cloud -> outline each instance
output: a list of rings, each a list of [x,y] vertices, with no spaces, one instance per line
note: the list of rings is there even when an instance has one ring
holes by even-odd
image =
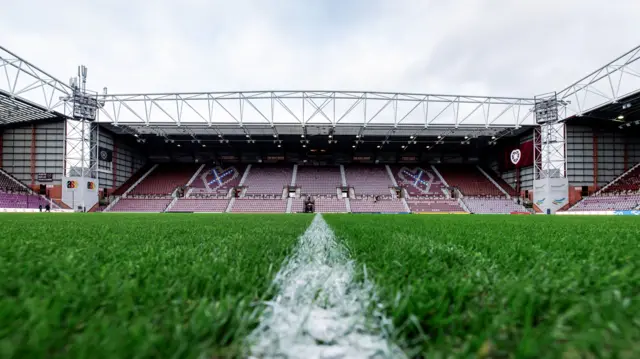
[[[63,81],[74,74],[77,65],[83,64],[89,67],[89,86],[97,90],[107,85],[111,93],[247,90],[356,90],[518,96],[529,96],[564,87],[637,44],[640,3],[636,0],[618,0],[615,7],[596,0],[526,1],[453,0],[446,1],[406,0],[316,0],[306,1],[284,0],[265,1],[251,0],[223,1],[194,0],[177,3],[170,0],[89,2],[77,0],[58,2],[34,0],[4,4],[0,17],[0,43]]]

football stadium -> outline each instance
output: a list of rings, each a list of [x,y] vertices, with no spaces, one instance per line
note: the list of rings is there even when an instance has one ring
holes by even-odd
[[[359,92],[320,90],[157,93],[112,93],[87,87],[88,70],[84,66],[67,82],[10,50],[0,46],[0,213],[0,297],[0,355],[4,358],[48,357],[137,358],[163,357],[190,358],[252,357],[257,358],[514,358],[638,358],[640,354],[640,222],[635,216],[640,214],[640,45],[567,86],[525,98],[409,93]]]

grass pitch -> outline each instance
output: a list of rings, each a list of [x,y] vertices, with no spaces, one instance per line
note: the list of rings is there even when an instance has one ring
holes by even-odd
[[[188,358],[240,355],[240,344],[259,319],[254,304],[270,295],[269,286],[280,265],[293,248],[296,241],[313,219],[309,216],[212,215],[36,214],[9,214],[0,216],[0,358],[142,358],[155,357]]]
[[[234,357],[243,354],[242,342],[260,318],[255,304],[272,296],[271,280],[313,218],[307,215],[61,214],[0,214],[0,358],[70,357],[75,358],[134,358],[157,357],[188,358]],[[411,357],[574,358],[607,357],[640,358],[640,222],[636,218],[618,217],[366,215],[324,215],[359,266],[365,265],[387,314],[395,322],[394,338]]]
[[[366,264],[368,273],[378,286],[380,297],[396,327],[396,339],[410,355],[430,358],[461,357],[573,358],[608,357],[640,358],[640,221],[636,218],[607,217],[511,216],[384,216],[366,215],[335,216],[326,215],[326,219],[339,237],[346,241],[353,257],[361,264]]]

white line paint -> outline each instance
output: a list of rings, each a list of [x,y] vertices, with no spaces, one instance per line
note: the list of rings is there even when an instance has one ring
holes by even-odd
[[[252,358],[302,358],[306,359],[321,358],[405,358],[404,353],[387,338],[391,328],[391,322],[383,316],[381,305],[377,304],[372,284],[365,278],[363,282],[355,280],[355,263],[350,260],[346,248],[336,241],[334,233],[320,215],[316,215],[311,225],[301,237],[295,252],[285,263],[273,281],[279,292],[272,302],[267,303],[259,325],[248,339]]]

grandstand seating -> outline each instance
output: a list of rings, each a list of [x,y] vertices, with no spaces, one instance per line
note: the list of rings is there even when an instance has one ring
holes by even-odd
[[[336,189],[341,186],[341,181],[340,168],[336,166],[318,167],[302,166],[298,166],[296,178],[296,186],[300,187],[302,195],[308,194],[311,195],[322,195],[320,194],[336,195]]]
[[[517,191],[510,185],[501,177],[491,169],[484,169],[484,170],[501,188],[511,196],[513,197],[517,197],[518,195]]]
[[[456,199],[411,199],[406,201],[407,202],[412,212],[419,212],[427,213],[431,212],[440,213],[450,213],[465,212],[465,210],[461,207]]]
[[[476,198],[464,197],[463,201],[471,213],[484,214],[506,214],[514,212],[528,212],[523,206],[518,204],[511,199],[503,198]]]
[[[367,166],[361,166],[355,165],[353,166],[345,166],[345,170],[347,185],[354,188],[355,196],[370,195],[377,195],[390,196],[390,192],[389,187],[394,186],[384,166],[375,165]]]
[[[632,194],[630,195],[616,195],[594,196],[588,197],[584,199],[568,211],[600,211],[623,210],[631,210],[637,208],[640,204],[640,194]]]
[[[32,192],[25,186],[19,183],[1,170],[0,172],[0,208],[28,208],[33,209],[38,208],[40,204],[44,206],[49,203],[49,202],[40,196]],[[54,203],[53,207],[58,207]]]
[[[293,171],[292,166],[274,166],[256,165],[251,167],[250,171],[243,184],[247,189],[246,194],[271,194],[282,195],[284,187],[290,185]]]
[[[162,212],[165,210],[172,200],[171,198],[122,198],[109,210],[112,212]]]
[[[17,183],[16,182],[16,181],[6,174],[4,172],[0,171],[0,191],[7,192],[20,192],[25,191],[25,188],[21,185]]]
[[[618,179],[604,190],[603,189],[603,193],[610,193],[629,194],[632,192],[640,192],[640,166],[636,167],[621,178]]]
[[[440,165],[436,167],[450,187],[458,188],[464,196],[487,196],[500,197],[504,195],[487,177],[474,166],[470,165]]]
[[[234,204],[232,208],[232,212],[237,213],[283,213],[286,211],[287,201],[286,199],[267,199],[245,198],[236,198]]]
[[[193,188],[191,192],[192,194],[201,193],[213,193],[226,195],[230,189],[238,185],[244,172],[245,166],[239,167],[232,166],[224,169],[220,167],[214,167],[210,166],[204,168],[200,174],[196,177],[190,186]]]
[[[200,165],[188,164],[161,164],[134,188],[130,193],[131,196],[147,195],[170,195],[177,187],[185,185],[193,175]]]
[[[351,211],[355,213],[362,212],[406,212],[405,208],[401,201],[397,199],[385,200],[377,200],[379,201],[364,199],[351,199],[350,202]]]
[[[345,200],[336,197],[328,198],[314,197],[315,207],[315,212],[320,213],[343,213],[347,211]],[[303,206],[304,200],[302,197],[297,199],[293,199],[292,205],[291,212],[303,212],[304,210]]]
[[[225,212],[228,205],[229,201],[228,199],[220,199],[198,198],[181,198],[173,205],[169,212]]]
[[[43,199],[38,195],[28,194],[26,192],[20,193],[10,193],[0,192],[0,208],[29,208],[33,209],[37,208],[41,205],[45,206],[48,202]]]
[[[113,195],[118,196],[122,195],[142,177],[146,172],[152,168],[153,164],[146,164],[136,172],[119,187],[113,192]]]
[[[390,168],[399,187],[405,188],[409,198],[420,197],[444,197],[444,193],[442,192],[443,184],[433,171],[427,166],[412,168],[395,166]]]

